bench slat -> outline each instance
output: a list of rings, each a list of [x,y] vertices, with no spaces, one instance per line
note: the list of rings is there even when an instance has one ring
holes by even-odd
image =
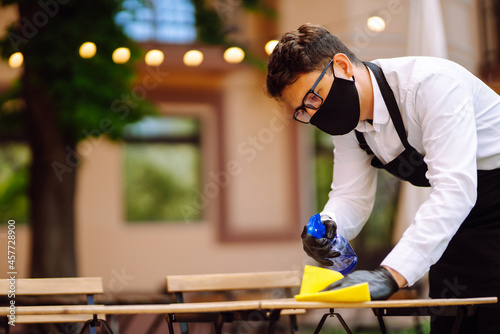
[[[167,292],[195,292],[208,291],[256,289],[267,289],[293,287],[299,287],[301,283],[301,279],[300,274],[296,271],[282,271],[278,272],[245,273],[227,274],[190,275],[174,275],[166,277],[166,282]]]
[[[85,322],[88,320],[92,319],[92,315],[83,314],[79,315],[74,315],[70,314],[70,315],[65,314],[63,315],[17,315],[15,319],[15,323],[28,323],[32,324],[39,323],[59,323],[80,322]],[[99,314],[98,319],[105,320],[105,314]]]
[[[54,295],[58,294],[62,295],[79,294],[96,294],[103,293],[103,287],[102,278],[98,277],[74,277],[70,278],[39,278],[17,279],[15,285],[15,295]],[[0,279],[0,295],[8,295],[10,287],[10,281],[7,279]]]

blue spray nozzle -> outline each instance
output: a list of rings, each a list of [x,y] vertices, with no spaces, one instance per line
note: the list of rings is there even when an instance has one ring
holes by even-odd
[[[340,256],[329,259],[333,262],[333,265],[326,267],[339,272],[344,275],[346,275],[353,271],[357,262],[357,257],[349,242],[345,238],[336,233],[331,241],[331,249],[340,252]],[[321,220],[320,213],[311,216],[307,224],[307,233],[317,239],[325,237],[326,231],[326,227]]]
[[[310,218],[307,225],[307,233],[315,238],[323,238],[325,235],[326,229],[325,225],[321,222],[321,218],[319,213],[310,217]]]

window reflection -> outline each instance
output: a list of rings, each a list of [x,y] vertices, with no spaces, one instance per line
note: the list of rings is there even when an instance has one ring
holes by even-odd
[[[115,15],[115,20],[124,30],[127,35],[133,39],[140,42],[153,41],[167,43],[190,43],[196,41],[195,14],[195,9],[192,3],[188,0],[125,0],[122,6],[122,10]]]
[[[126,142],[123,153],[125,196],[125,212],[126,220],[130,222],[148,222],[157,221],[166,222],[170,221],[181,222],[202,220],[202,209],[200,205],[201,163],[200,132],[199,120],[194,117],[148,117],[139,122],[126,127]]]

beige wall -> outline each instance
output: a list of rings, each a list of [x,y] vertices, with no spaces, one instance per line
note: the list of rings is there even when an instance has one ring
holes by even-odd
[[[323,25],[340,38],[363,60],[368,60],[379,58],[406,56],[406,36],[408,28],[410,0],[368,0],[346,1],[316,0],[307,1],[295,0],[280,0],[279,9],[282,14],[278,30],[280,34],[297,27],[306,22]],[[480,59],[479,46],[480,37],[478,27],[479,21],[478,0],[440,0],[450,59],[458,62],[472,71],[477,72]],[[383,32],[377,33],[369,31],[366,25],[367,18],[376,13],[386,20],[387,26]]]

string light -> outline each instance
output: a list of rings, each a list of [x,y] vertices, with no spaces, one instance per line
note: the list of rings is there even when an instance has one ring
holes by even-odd
[[[384,20],[381,17],[377,16],[372,16],[367,19],[367,25],[370,30],[376,32],[380,32],[384,30],[385,30],[386,24]]]
[[[223,52],[223,57],[226,62],[234,64],[241,63],[245,57],[245,53],[240,47],[230,47]],[[198,66],[204,61],[204,54],[198,50],[188,50],[183,57],[183,61],[186,66]],[[164,61],[164,52],[154,49],[147,52],[145,56],[145,63],[149,66],[160,66]],[[131,54],[130,49],[123,47],[119,47],[113,51],[112,56],[113,63],[122,64],[130,60]],[[96,43],[91,42],[84,42],[79,49],[79,55],[83,58],[88,59],[94,57],[97,51]],[[16,51],[9,59],[9,67],[16,68],[22,66],[24,61],[22,53]],[[385,27],[385,21],[379,17],[370,17],[367,22],[367,25],[372,29],[379,29],[383,30]],[[269,56],[279,42],[276,40],[270,40],[265,45],[265,51]]]
[[[183,58],[184,63],[186,66],[190,66],[192,67],[197,66],[201,64],[204,58],[203,53],[197,50],[191,50],[187,52],[186,52]]]
[[[16,52],[9,57],[8,63],[11,68],[17,68],[21,67],[24,61],[24,58],[22,53],[20,52]]]
[[[112,58],[115,63],[120,64],[126,63],[130,58],[130,51],[129,49],[124,47],[120,47],[120,48],[115,49],[112,55]]]
[[[158,66],[162,64],[164,60],[164,55],[162,51],[153,49],[153,50],[148,51],[145,56],[145,61],[147,65],[152,66]]]
[[[266,51],[267,55],[271,55],[271,54],[278,43],[278,41],[276,40],[269,40],[265,45],[265,53]]]
[[[244,60],[245,55],[244,51],[241,48],[237,47],[231,47],[227,49],[226,49],[223,56],[225,61],[229,63],[235,64],[239,63]]]
[[[92,42],[85,42],[80,46],[79,53],[82,58],[87,58],[85,59],[92,58],[96,53],[96,45]]]

